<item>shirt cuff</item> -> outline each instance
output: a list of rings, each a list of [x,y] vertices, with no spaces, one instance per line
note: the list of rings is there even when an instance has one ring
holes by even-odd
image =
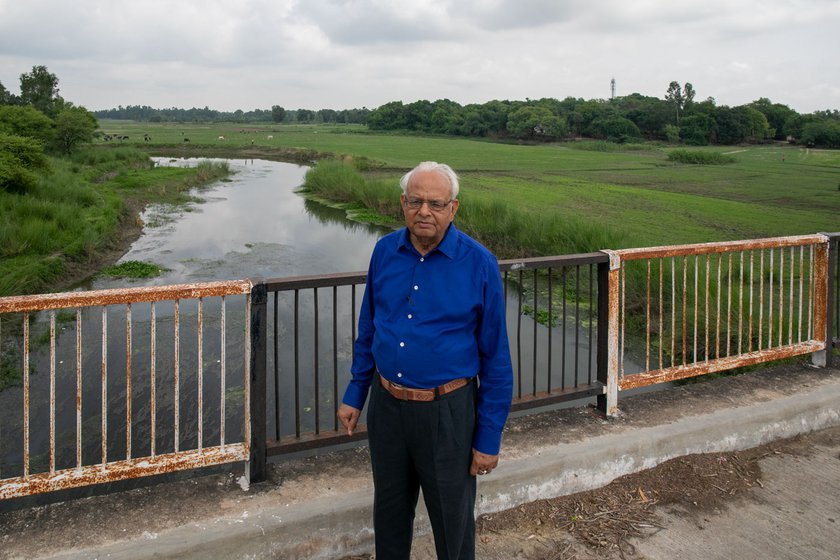
[[[501,431],[497,431],[490,428],[480,426],[477,426],[473,440],[473,446],[475,450],[488,455],[497,455],[499,454],[502,435]]]
[[[342,402],[359,410],[363,408],[367,398],[369,385],[364,387],[362,387],[358,384],[351,382],[346,389]]]

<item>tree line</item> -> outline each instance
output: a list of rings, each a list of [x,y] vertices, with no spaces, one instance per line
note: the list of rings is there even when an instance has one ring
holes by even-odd
[[[129,106],[95,112],[96,117],[156,122],[210,122],[341,123],[364,124],[371,130],[412,132],[523,141],[554,141],[583,137],[619,142],[662,141],[692,145],[759,143],[777,140],[786,140],[808,146],[840,148],[840,112],[831,109],[802,115],[786,105],[762,98],[747,104],[733,107],[718,105],[713,97],[696,102],[693,84],[671,81],[662,99],[636,93],[607,100],[567,97],[561,100],[550,98],[520,101],[494,100],[481,104],[462,105],[449,99],[388,102],[374,109],[315,110],[305,109],[288,110],[277,104],[269,110],[223,112],[207,108],[199,109],[157,109],[147,106]]]
[[[367,108],[338,110],[328,109],[313,110],[305,109],[286,109],[278,105],[273,106],[270,110],[258,109],[247,111],[239,110],[228,112],[215,110],[208,107],[184,109],[180,108],[155,108],[145,105],[130,105],[124,107],[120,105],[116,108],[92,112],[97,118],[106,119],[133,120],[143,122],[171,122],[186,123],[191,122],[214,123],[230,122],[243,124],[273,122],[291,124],[315,124],[332,123],[365,124],[371,111]]]
[[[427,133],[534,141],[552,141],[583,137],[619,142],[650,140],[694,145],[756,143],[778,140],[786,140],[810,146],[840,148],[840,113],[836,110],[819,111],[803,115],[785,105],[761,98],[748,104],[732,107],[717,104],[713,97],[697,102],[692,84],[681,85],[675,81],[670,83],[663,99],[637,93],[608,100],[567,97],[562,100],[551,98],[520,101],[490,101],[486,103],[462,105],[447,99],[433,101],[422,100],[406,104],[396,100],[381,106],[371,113],[367,123],[371,130],[407,130]]]

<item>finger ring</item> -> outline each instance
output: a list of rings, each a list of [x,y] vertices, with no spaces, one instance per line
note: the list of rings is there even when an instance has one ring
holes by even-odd
[[[483,469],[479,471],[479,474],[483,475],[487,474],[488,471]]]

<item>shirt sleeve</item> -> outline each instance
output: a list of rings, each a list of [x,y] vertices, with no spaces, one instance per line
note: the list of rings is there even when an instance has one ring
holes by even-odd
[[[374,334],[373,280],[375,273],[374,258],[371,258],[358,322],[358,334],[354,346],[354,356],[351,371],[352,378],[345,392],[342,402],[357,409],[361,410],[366,400],[373,375],[376,368],[372,350]]]
[[[484,303],[483,312],[477,332],[480,362],[476,428],[473,442],[473,446],[477,451],[492,455],[499,453],[503,428],[508,416],[512,399],[513,381],[513,373],[507,334],[504,293],[497,263],[492,256],[485,261]]]

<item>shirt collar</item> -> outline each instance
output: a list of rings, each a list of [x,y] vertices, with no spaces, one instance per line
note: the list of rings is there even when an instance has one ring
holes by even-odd
[[[453,221],[449,226],[443,238],[440,243],[432,252],[439,251],[450,259],[454,259],[456,257],[459,244],[459,239],[460,233]],[[410,251],[417,252],[410,240],[410,233],[407,227],[403,229],[402,246]]]

